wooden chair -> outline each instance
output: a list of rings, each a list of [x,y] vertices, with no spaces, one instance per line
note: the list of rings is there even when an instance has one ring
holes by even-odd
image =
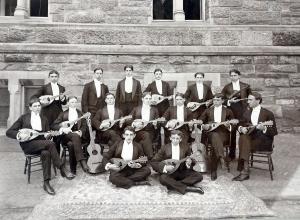
[[[268,164],[268,169],[270,173],[271,180],[273,181],[273,176],[274,166],[272,158],[272,155],[274,147],[274,142],[272,145],[272,151],[260,151],[252,152],[251,151],[249,160],[250,166],[251,168],[264,169],[264,168],[257,167],[253,167],[253,164],[254,162],[262,164]]]

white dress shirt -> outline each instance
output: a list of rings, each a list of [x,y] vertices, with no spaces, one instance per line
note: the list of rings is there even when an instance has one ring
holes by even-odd
[[[101,95],[101,84],[103,83],[98,80],[94,79],[95,88],[96,88],[97,97],[98,99]]]
[[[256,125],[258,124],[258,120],[261,108],[261,106],[259,105],[254,108],[253,109],[251,115],[251,121],[252,125]]]
[[[148,105],[142,105],[141,116],[142,114],[142,120],[146,121],[150,121],[150,106]]]
[[[115,110],[115,106],[113,105],[107,105],[108,115],[110,120],[114,120]]]
[[[131,77],[126,77],[125,80],[125,92],[128,93],[132,93],[133,82],[133,78]]]
[[[236,82],[232,82],[233,88],[233,90],[238,91],[240,91],[240,84],[238,79]]]
[[[52,83],[51,81],[51,85],[53,96],[56,96],[60,94],[59,92],[59,88],[57,83]],[[59,97],[56,97],[55,100],[59,100]]]
[[[198,96],[199,99],[203,99],[203,83],[196,83],[197,90]]]
[[[41,118],[39,114],[35,114],[34,112],[31,112],[31,126],[33,130],[42,131],[42,127]]]
[[[172,159],[179,160],[180,160],[180,148],[179,144],[177,145],[170,144],[172,145]]]
[[[78,114],[76,108],[73,108],[69,107],[68,118],[69,121],[73,121],[77,119],[78,119]]]
[[[214,122],[221,122],[222,120],[222,105],[221,105],[217,107],[214,107]]]
[[[162,81],[160,80],[155,80],[155,82],[158,93],[162,95]]]
[[[182,106],[177,106],[177,120],[180,121],[184,121],[184,105]]]
[[[133,154],[133,144],[131,143],[128,144],[126,141],[124,141],[121,155],[122,159],[127,160],[132,160]]]

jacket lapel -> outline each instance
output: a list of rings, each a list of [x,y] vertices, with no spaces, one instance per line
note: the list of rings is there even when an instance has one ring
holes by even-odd
[[[137,86],[137,81],[133,78],[132,92],[132,98],[133,100],[136,92]]]
[[[122,95],[124,98],[125,101],[125,79],[123,79],[120,83],[120,88]]]

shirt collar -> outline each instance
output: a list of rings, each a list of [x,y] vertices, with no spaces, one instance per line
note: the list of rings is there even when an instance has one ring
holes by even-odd
[[[126,80],[133,80],[133,79],[132,75],[131,77],[126,76],[125,79]]]
[[[102,82],[96,79],[94,79],[94,82],[100,84],[102,84]]]
[[[213,107],[216,109],[222,109],[222,105],[218,106],[219,107],[215,106]]]
[[[254,106],[253,111],[259,111],[261,109],[261,105],[259,105],[255,107]]]
[[[57,86],[58,85],[57,81],[56,83],[51,82],[52,87],[53,86]]]
[[[37,114],[32,111],[31,112],[31,116],[36,117],[40,117],[40,114]]]

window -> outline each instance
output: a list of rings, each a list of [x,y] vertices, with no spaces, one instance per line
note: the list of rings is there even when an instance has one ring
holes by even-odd
[[[48,0],[30,0],[30,16],[35,17],[48,17]]]
[[[153,0],[153,20],[173,20],[177,21],[194,20],[203,20],[204,18],[204,13],[203,9],[205,8],[204,6],[205,0]]]
[[[0,15],[3,16],[13,16],[15,11],[15,9],[17,5],[17,0],[0,0]]]
[[[0,0],[0,16],[21,16],[27,19],[29,15],[32,17],[48,17],[48,0],[20,0],[22,1],[14,0]]]

